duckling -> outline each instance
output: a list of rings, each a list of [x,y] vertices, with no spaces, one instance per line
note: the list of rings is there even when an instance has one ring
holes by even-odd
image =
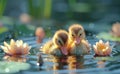
[[[64,30],[60,30],[56,31],[54,35],[52,40],[47,42],[43,47],[42,49],[43,53],[48,54],[50,54],[54,56],[60,57],[61,56],[68,55],[67,48],[68,37],[68,33]]]
[[[84,54],[88,54],[90,50],[90,47],[88,42],[85,37],[85,33],[84,29],[81,25],[77,24],[74,24],[70,26],[69,29],[69,40],[68,44],[69,50],[68,50],[71,55],[74,55],[79,56]]]
[[[42,48],[43,49],[39,49],[45,54],[50,54],[50,49],[53,45],[53,44],[52,40],[50,40],[44,44]]]

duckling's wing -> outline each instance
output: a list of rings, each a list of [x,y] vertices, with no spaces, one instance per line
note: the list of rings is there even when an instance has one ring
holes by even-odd
[[[48,54],[50,53],[51,49],[53,46],[53,42],[51,40],[49,41],[43,45],[43,46],[41,50],[43,53]]]
[[[76,56],[79,52],[79,48],[74,44],[70,46],[70,50],[69,51],[70,55],[75,55]]]
[[[87,40],[83,40],[82,43],[83,54],[89,54],[90,50],[90,45]]]
[[[83,40],[82,41],[80,45],[74,45],[76,44],[72,45],[72,47],[70,53],[72,55],[80,56],[86,54],[88,54],[90,50],[90,46],[88,42],[89,41]]]
[[[87,50],[90,50],[90,45],[88,41],[86,40],[82,40],[82,42],[84,46],[84,48],[85,46]]]
[[[54,56],[58,57],[62,56],[62,54],[59,48],[53,47],[52,47],[50,51],[50,54]]]

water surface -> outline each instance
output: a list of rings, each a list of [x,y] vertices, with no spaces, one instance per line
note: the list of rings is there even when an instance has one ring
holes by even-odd
[[[91,51],[89,55],[85,55],[84,57],[80,57],[78,58],[71,56],[69,57],[68,64],[66,65],[55,63],[51,61],[52,59],[52,58],[45,54],[42,54],[39,50],[45,42],[49,40],[50,39],[46,39],[40,44],[36,44],[36,40],[35,37],[28,37],[24,38],[18,38],[21,39],[25,42],[26,42],[33,47],[32,48],[30,51],[31,53],[27,58],[27,64],[28,62],[31,66],[31,68],[29,70],[25,71],[21,71],[18,73],[16,74],[40,74],[38,73],[45,74],[97,74],[95,73],[104,74],[102,73],[106,74],[119,73],[120,71],[120,58],[119,60],[120,54],[120,48],[119,43],[114,42],[110,41],[110,45],[114,48],[113,49],[112,53],[110,57],[94,57],[94,53],[93,48]],[[37,54],[39,51],[42,55],[43,60],[44,62],[43,66],[37,66],[37,61],[38,57]],[[98,41],[98,39],[94,37],[93,37],[87,37],[88,40],[91,45],[96,44],[94,43]],[[1,52],[1,55],[0,56],[2,61],[3,55],[4,55],[2,51]]]

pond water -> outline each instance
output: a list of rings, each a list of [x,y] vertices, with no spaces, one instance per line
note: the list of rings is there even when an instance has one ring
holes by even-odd
[[[32,66],[31,67],[29,70],[21,71],[18,73],[16,74],[41,74],[39,73],[44,74],[95,74],[97,73],[102,74],[102,73],[106,74],[119,73],[120,71],[120,57],[119,59],[120,55],[120,48],[119,43],[113,42],[110,41],[110,45],[113,46],[113,50],[111,56],[109,57],[94,57],[94,53],[92,49],[89,55],[85,55],[84,57],[80,57],[76,59],[76,57],[71,56],[70,55],[69,60],[67,65],[57,64],[59,63],[54,63],[50,60],[53,59],[48,56],[49,55],[42,54],[39,50],[39,48],[44,44],[44,42],[48,41],[50,39],[45,39],[43,43],[43,44],[36,44],[36,40],[35,37],[29,37],[25,38],[18,38],[21,39],[25,42],[26,42],[33,47],[32,48],[30,51],[32,53],[26,58],[28,58],[27,63],[28,63]],[[40,52],[42,56],[44,63],[42,66],[37,66],[38,55],[37,57],[36,53],[37,53]],[[96,44],[94,43],[98,41],[98,39],[94,37],[93,37],[87,37],[88,40],[91,45]],[[3,57],[3,53],[1,57],[1,58]],[[76,63],[73,62],[75,61]]]

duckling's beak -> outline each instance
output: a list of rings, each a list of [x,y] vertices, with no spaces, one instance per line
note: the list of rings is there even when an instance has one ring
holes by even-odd
[[[76,37],[75,40],[75,44],[78,44],[76,45],[80,44],[81,40],[79,37]]]
[[[69,55],[68,54],[66,46],[62,46],[61,48],[61,52],[65,55]]]

